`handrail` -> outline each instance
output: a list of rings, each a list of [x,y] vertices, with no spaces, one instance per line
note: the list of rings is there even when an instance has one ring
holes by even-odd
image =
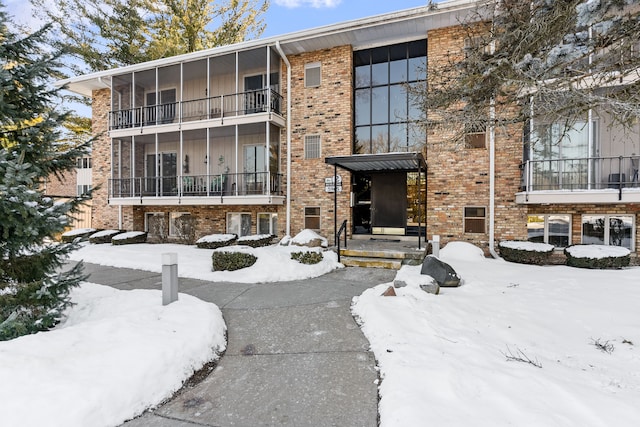
[[[343,231],[344,231],[344,244],[346,250],[347,246],[347,235],[346,231],[347,225],[347,220],[344,220],[341,225],[335,237],[337,246],[338,261],[339,263],[341,259],[340,250],[340,236]]]

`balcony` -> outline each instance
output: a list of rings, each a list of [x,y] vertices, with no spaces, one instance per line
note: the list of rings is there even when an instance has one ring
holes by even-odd
[[[115,130],[128,129],[167,124],[180,124],[188,122],[235,117],[252,115],[262,113],[274,113],[282,116],[281,108],[283,101],[283,96],[269,88],[199,99],[117,110],[109,112],[109,130]]]
[[[205,205],[238,204],[248,205],[279,204],[283,203],[282,175],[265,172],[209,175],[192,175],[109,179],[109,203],[115,205]]]
[[[626,203],[640,203],[640,186],[638,174],[638,167],[640,156],[619,156],[617,157],[597,157],[551,160],[529,160],[522,165],[522,191],[516,194],[516,202],[522,204],[562,204],[585,203],[605,204]]]

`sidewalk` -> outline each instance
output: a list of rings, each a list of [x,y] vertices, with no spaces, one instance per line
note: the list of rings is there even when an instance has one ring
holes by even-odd
[[[396,272],[376,269],[345,268],[314,279],[266,284],[213,283],[190,279],[180,279],[180,291],[220,306],[228,328],[228,343],[226,352],[213,372],[198,385],[183,392],[155,410],[125,424],[126,427],[253,426],[377,426],[377,375],[373,354],[368,351],[369,344],[350,315],[351,298],[372,286],[392,280]],[[91,274],[88,281],[113,286],[119,289],[161,289],[161,275],[156,273],[86,264],[86,272]]]

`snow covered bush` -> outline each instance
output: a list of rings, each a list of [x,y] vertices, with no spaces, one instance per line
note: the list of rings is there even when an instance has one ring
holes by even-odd
[[[234,271],[252,266],[257,261],[257,257],[251,254],[242,252],[220,251],[214,251],[212,255],[213,271]]]
[[[133,244],[146,243],[147,237],[147,232],[135,231],[127,232],[115,235],[110,242],[114,245],[122,245]]]
[[[111,243],[113,237],[124,232],[123,230],[107,229],[109,230],[105,230],[99,231],[94,233],[89,236],[89,242],[93,244]]]
[[[317,264],[323,260],[323,256],[322,253],[313,251],[306,251],[302,252],[291,252],[291,259],[295,260],[303,264],[312,265]]]
[[[196,241],[196,247],[204,249],[215,249],[232,245],[236,243],[238,236],[235,234],[213,234],[202,237]]]
[[[254,248],[268,246],[270,245],[274,237],[273,235],[269,234],[261,234],[263,235],[258,235],[244,236],[237,239],[237,244],[249,246]]]
[[[500,255],[506,260],[512,262],[525,264],[540,265],[549,264],[549,259],[554,250],[554,246],[548,244],[523,241],[503,241],[499,243]]]
[[[328,247],[328,243],[327,239],[318,234],[314,231],[309,229],[304,229],[289,241],[289,244],[292,245],[312,247],[322,247],[324,248]]]
[[[92,228],[81,228],[79,229],[73,229],[63,233],[61,237],[62,242],[66,243],[70,243],[76,241],[82,241],[87,240],[90,236],[99,230]]]
[[[630,251],[626,248],[616,246],[596,245],[574,245],[566,248],[564,252],[567,258],[567,265],[580,268],[599,269],[618,269],[628,266],[630,262]]]

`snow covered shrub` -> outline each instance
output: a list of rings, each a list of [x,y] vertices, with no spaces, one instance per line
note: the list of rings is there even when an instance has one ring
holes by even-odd
[[[263,235],[258,235],[244,236],[237,239],[237,244],[249,246],[254,248],[268,246],[270,245],[274,237],[273,235],[269,234],[261,234]]]
[[[252,266],[258,259],[252,254],[242,252],[214,251],[212,255],[213,271],[233,271]]]
[[[147,233],[139,231],[134,231],[130,232],[127,232],[115,235],[112,239],[111,243],[114,245],[122,245],[131,244],[146,243],[147,237]]]
[[[215,249],[232,245],[236,243],[238,236],[235,234],[213,234],[202,237],[196,241],[196,247],[204,249]]]
[[[523,241],[503,241],[499,243],[500,255],[506,260],[511,262],[527,264],[540,265],[549,264],[549,259],[554,250],[554,246],[548,244]]]
[[[110,230],[105,230],[94,233],[89,236],[89,242],[93,244],[111,243],[113,237],[124,232],[123,230],[119,230],[109,229]]]
[[[291,259],[297,261],[301,263],[310,265],[317,264],[322,261],[323,257],[321,253],[315,252],[305,251],[307,252],[291,252]]]
[[[626,248],[616,246],[596,245],[574,245],[566,248],[564,252],[567,258],[567,265],[573,267],[595,269],[618,269],[628,266],[630,262],[630,251]]]
[[[83,241],[87,240],[90,236],[99,230],[92,228],[82,228],[80,229],[75,229],[65,232],[61,235],[61,239],[63,243],[70,243],[76,241]]]

